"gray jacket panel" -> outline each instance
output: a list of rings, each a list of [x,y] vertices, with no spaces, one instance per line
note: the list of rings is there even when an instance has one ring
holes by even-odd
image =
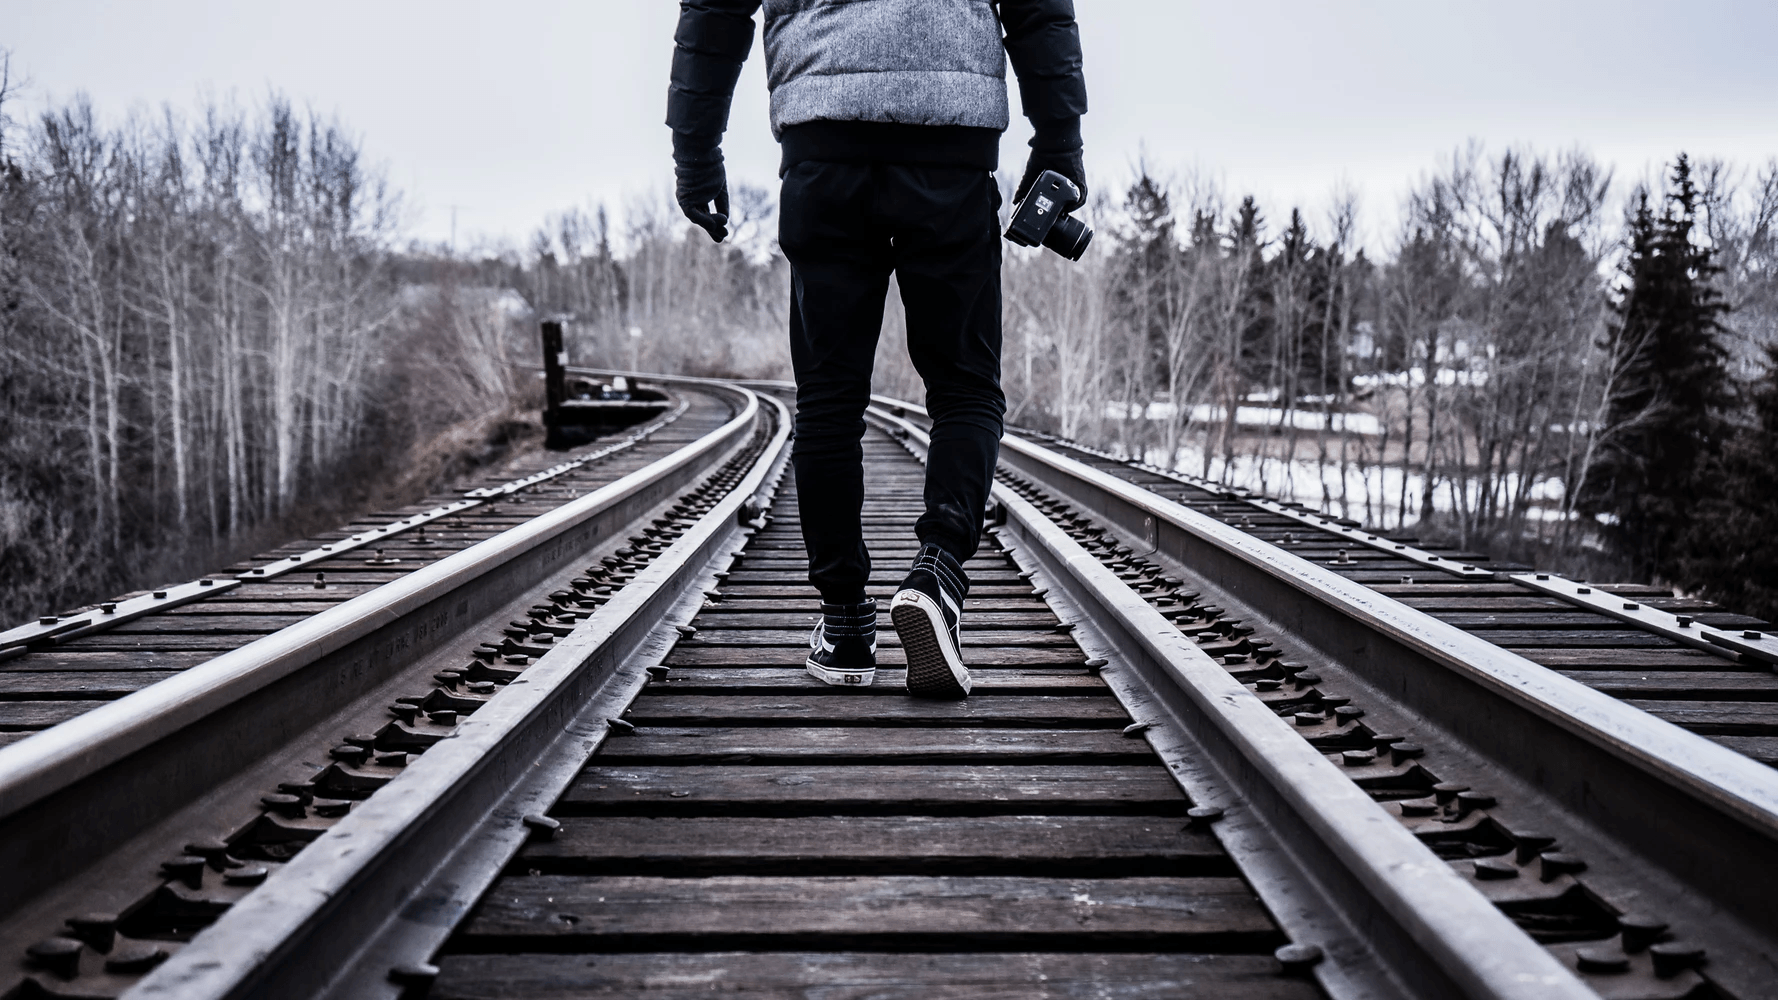
[[[774,136],[788,126],[815,120],[871,121],[926,125],[958,125],[1005,130],[1009,117],[1001,28],[991,0],[764,0],[764,39]]]

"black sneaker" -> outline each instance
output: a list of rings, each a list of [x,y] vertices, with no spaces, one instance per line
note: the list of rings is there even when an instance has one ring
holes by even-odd
[[[902,643],[907,663],[906,687],[911,695],[939,698],[964,698],[971,690],[970,674],[962,661],[960,647],[960,611],[970,584],[956,560],[936,545],[923,545],[912,569],[891,602],[891,620]]]
[[[823,618],[815,627],[810,638],[811,651],[806,662],[807,671],[819,680],[834,686],[868,686],[873,682],[875,673],[877,607],[874,599],[856,605],[822,604]]]

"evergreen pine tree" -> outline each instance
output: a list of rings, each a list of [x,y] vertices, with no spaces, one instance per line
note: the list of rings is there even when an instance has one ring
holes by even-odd
[[[1616,374],[1598,454],[1587,475],[1581,510],[1612,515],[1606,533],[1616,552],[1644,577],[1675,577],[1681,543],[1689,530],[1699,502],[1711,494],[1707,466],[1719,454],[1725,427],[1723,416],[1732,399],[1721,338],[1721,318],[1727,308],[1712,282],[1718,270],[1712,248],[1697,245],[1692,238],[1699,196],[1683,153],[1675,164],[1660,215],[1654,213],[1646,193],[1640,195],[1630,225],[1623,291],[1614,306],[1605,346]]]
[[[1767,347],[1767,370],[1749,394],[1752,420],[1726,443],[1721,460],[1713,464],[1709,475],[1719,483],[1719,495],[1700,503],[1680,556],[1678,580],[1688,589],[1702,594],[1736,611],[1778,621],[1778,555],[1769,542],[1778,535],[1778,343]]]

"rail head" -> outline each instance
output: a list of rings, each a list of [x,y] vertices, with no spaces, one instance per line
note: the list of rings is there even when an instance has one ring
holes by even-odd
[[[740,413],[713,432],[618,480],[542,515],[312,617],[0,749],[0,821],[255,692],[398,619],[462,585],[544,545],[636,493],[730,445],[751,429],[761,411],[759,395],[743,387],[721,387],[738,395]]]

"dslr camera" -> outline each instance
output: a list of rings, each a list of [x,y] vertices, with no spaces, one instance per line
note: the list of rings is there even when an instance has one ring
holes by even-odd
[[[1023,199],[1014,207],[1005,237],[1011,241],[1022,246],[1044,246],[1071,261],[1080,259],[1093,237],[1093,230],[1083,222],[1066,214],[1066,207],[1080,198],[1080,190],[1074,183],[1055,171],[1046,170],[1041,173]]]

